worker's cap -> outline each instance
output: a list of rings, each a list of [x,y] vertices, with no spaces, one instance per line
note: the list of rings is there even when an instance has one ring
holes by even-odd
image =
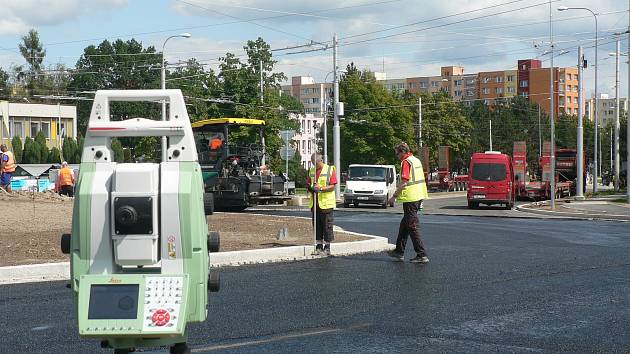
[[[62,164],[62,166],[68,166],[68,163],[65,161],[63,161]]]
[[[0,147],[0,149],[7,149],[7,145],[5,144],[1,144]]]

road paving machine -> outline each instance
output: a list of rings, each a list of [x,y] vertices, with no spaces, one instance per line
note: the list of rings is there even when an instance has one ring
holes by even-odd
[[[208,232],[203,199],[204,187],[192,130],[182,93],[178,90],[115,90],[96,92],[86,132],[74,205],[71,234],[62,235],[61,250],[71,256],[71,286],[75,301],[79,333],[84,338],[102,339],[100,346],[114,348],[114,353],[128,353],[138,347],[170,346],[170,353],[188,353],[186,325],[195,322],[202,322],[207,318],[208,291],[218,290],[218,278],[209,279],[209,250],[218,251],[218,234]],[[168,137],[166,155],[160,163],[124,163],[115,161],[110,139],[117,137],[139,137],[144,136]],[[150,102],[165,101],[169,107],[167,121],[142,118],[135,118],[118,121],[110,120],[110,104],[117,101]]]

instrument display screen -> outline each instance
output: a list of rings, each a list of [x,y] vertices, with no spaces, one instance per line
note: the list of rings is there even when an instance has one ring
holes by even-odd
[[[88,319],[137,319],[139,290],[139,284],[113,284],[109,285],[97,284],[92,284],[90,290],[89,306],[88,315]]]

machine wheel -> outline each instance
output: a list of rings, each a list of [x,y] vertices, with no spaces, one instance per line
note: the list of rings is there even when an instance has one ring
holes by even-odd
[[[479,206],[479,204],[475,202],[470,202],[469,200],[468,204],[468,208],[471,209],[477,209]]]
[[[220,289],[220,274],[217,270],[216,272],[210,272],[208,278],[208,291],[211,292],[218,292]]]
[[[355,207],[359,207],[359,203],[358,202],[354,202],[356,203],[353,203],[354,208]]]
[[[61,250],[63,254],[68,254],[70,253],[71,243],[71,234],[62,234],[60,244]]]
[[[214,194],[212,193],[204,193],[204,207],[205,215],[211,215],[213,214],[215,209],[214,204]]]
[[[345,208],[349,208],[350,206],[350,204],[349,203],[345,203],[344,201],[343,206]]]
[[[220,248],[220,236],[219,232],[214,231],[210,231],[208,234],[208,238],[207,243],[208,251],[212,253],[219,252]]]
[[[191,351],[187,344],[188,343],[182,342],[181,343],[177,343],[170,347],[170,351],[169,349],[170,354],[187,354],[191,353]]]

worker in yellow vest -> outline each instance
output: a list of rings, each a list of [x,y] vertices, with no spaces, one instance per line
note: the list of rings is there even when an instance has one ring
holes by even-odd
[[[15,171],[16,167],[15,159],[13,154],[10,150],[9,152],[6,144],[0,145],[0,150],[2,153],[1,157],[0,170],[1,175],[0,180],[0,187],[1,187],[8,192],[11,192],[11,181],[12,175]]]
[[[324,163],[320,154],[314,153],[311,157],[311,161],[315,167],[309,170],[309,177],[307,181],[307,189],[309,193],[309,207],[315,216],[316,224],[316,241],[315,254],[320,255],[330,255],[330,243],[334,240],[333,227],[333,211],[336,204],[335,187],[337,180],[334,166],[330,166]]]
[[[422,264],[430,262],[420,235],[418,211],[423,200],[428,199],[428,194],[421,161],[413,155],[408,145],[403,142],[395,147],[395,152],[401,163],[401,180],[394,194],[389,200],[389,204],[393,204],[395,200],[402,203],[404,214],[400,224],[396,244],[396,249],[389,252],[390,256],[402,261],[404,260],[404,253],[408,237],[410,237],[415,251],[417,255],[409,261]]]
[[[69,168],[67,161],[62,161],[62,167],[59,171],[59,176],[60,194],[72,197],[74,196],[74,189],[75,181],[73,169]]]

